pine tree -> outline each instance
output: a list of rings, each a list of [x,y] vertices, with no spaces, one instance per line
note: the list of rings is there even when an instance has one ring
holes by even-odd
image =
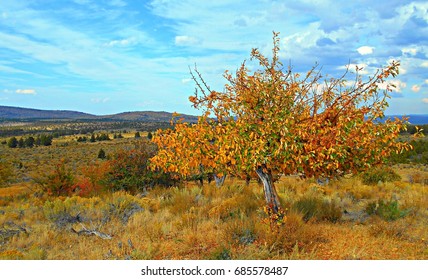
[[[16,148],[18,145],[18,139],[17,141],[16,137],[13,137],[9,139],[8,143],[8,147],[12,148]]]
[[[106,154],[104,150],[101,148],[98,153],[98,158],[101,159],[105,159],[106,158]]]
[[[26,138],[24,142],[24,145],[27,147],[32,148],[34,146],[35,140],[31,135],[30,137]]]
[[[149,131],[147,137],[150,141],[153,137],[153,134]]]

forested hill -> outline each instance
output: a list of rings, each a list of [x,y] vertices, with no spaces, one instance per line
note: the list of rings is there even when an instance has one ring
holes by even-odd
[[[45,119],[51,120],[66,119],[106,120],[121,121],[131,121],[154,122],[169,122],[172,117],[172,113],[167,112],[145,111],[126,112],[109,115],[94,115],[76,111],[62,110],[44,110],[25,108],[5,106],[0,106],[0,119],[18,120]],[[410,124],[417,125],[428,124],[428,114],[408,114]],[[197,116],[187,115],[180,115],[179,119],[183,117],[185,122],[197,122]],[[396,115],[386,116],[392,118],[397,117],[401,118],[403,116]]]
[[[5,119],[88,119],[96,117],[93,115],[75,111],[61,110],[42,110],[25,108],[5,106],[0,106],[0,118]]]
[[[132,112],[125,112],[117,114],[107,115],[94,115],[76,111],[62,110],[44,110],[4,106],[0,106],[0,119],[15,120],[30,120],[34,119],[55,120],[79,119],[92,120],[102,120],[125,121],[159,122],[169,122],[171,119],[173,114],[168,112],[140,111]],[[185,115],[180,115],[179,118],[183,118],[187,122],[197,122],[197,116]]]

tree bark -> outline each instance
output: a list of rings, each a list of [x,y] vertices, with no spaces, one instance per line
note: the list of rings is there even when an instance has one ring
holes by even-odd
[[[216,183],[216,186],[219,187],[223,186],[226,176],[226,175],[221,176],[223,177],[218,177],[215,173],[213,176],[214,176],[214,179]]]
[[[267,171],[266,173],[263,167],[259,167],[255,170],[260,179],[263,185],[263,188],[266,202],[269,207],[271,207],[274,212],[277,213],[280,207],[280,202],[279,197],[275,188],[275,186],[273,182],[273,177],[271,171]]]

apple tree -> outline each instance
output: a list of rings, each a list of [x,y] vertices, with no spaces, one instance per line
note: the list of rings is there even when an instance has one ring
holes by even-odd
[[[385,120],[381,122],[388,104],[389,92],[393,89],[393,85],[387,83],[387,78],[398,76],[399,62],[393,62],[388,66],[379,69],[371,76],[363,78],[358,67],[352,75],[349,69],[339,78],[323,77],[319,67],[315,66],[306,73],[294,73],[291,67],[285,68],[279,59],[279,34],[274,32],[272,58],[265,57],[257,48],[251,51],[251,60],[257,62],[258,70],[250,71],[245,61],[234,74],[226,71],[224,75],[227,82],[223,91],[212,91],[196,68],[192,74],[196,87],[196,93],[188,98],[195,108],[202,110],[202,115],[196,124],[177,123],[174,129],[158,132],[153,139],[159,149],[157,155],[152,158],[152,164],[157,168],[183,175],[196,171],[201,166],[212,169],[221,174],[257,174],[262,182],[266,203],[273,213],[278,213],[281,207],[279,198],[271,174],[303,174],[307,177],[324,177],[328,178],[361,171],[383,163],[391,153],[399,153],[411,146],[397,141],[400,130],[405,128],[405,119]]]

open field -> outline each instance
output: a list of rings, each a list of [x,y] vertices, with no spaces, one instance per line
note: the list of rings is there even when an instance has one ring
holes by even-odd
[[[193,182],[183,182],[174,187],[157,187],[132,194],[121,191],[117,192],[106,191],[84,197],[76,195],[64,196],[49,196],[41,191],[36,179],[54,168],[55,164],[63,160],[77,177],[82,175],[89,166],[97,166],[106,161],[97,157],[99,150],[103,149],[108,157],[118,151],[134,147],[140,140],[134,138],[135,130],[123,134],[124,138],[92,143],[77,143],[76,136],[63,136],[54,140],[52,146],[9,149],[6,144],[0,145],[0,158],[12,166],[14,175],[9,184],[0,187],[0,259],[428,259],[428,167],[423,165],[400,164],[391,167],[402,179],[389,182],[380,182],[372,186],[363,184],[360,176],[348,177],[322,184],[313,179],[300,179],[296,177],[281,177],[276,186],[285,209],[286,217],[282,226],[272,225],[263,209],[264,203],[262,188],[254,180],[247,186],[244,181],[230,177],[220,189],[213,183],[201,186]]]

